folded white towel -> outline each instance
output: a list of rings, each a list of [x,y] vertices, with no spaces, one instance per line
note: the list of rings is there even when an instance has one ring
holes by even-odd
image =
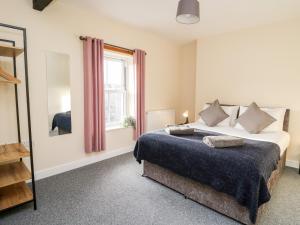
[[[193,135],[195,130],[194,128],[191,128],[187,126],[171,126],[173,127],[169,127],[165,129],[166,132],[171,135]]]
[[[220,136],[205,136],[203,139],[203,143],[211,147],[218,148],[224,148],[229,147],[242,146],[244,143],[244,139],[242,138],[231,136],[227,136],[224,135]]]

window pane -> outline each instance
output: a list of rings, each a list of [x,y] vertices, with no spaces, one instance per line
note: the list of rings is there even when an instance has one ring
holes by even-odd
[[[107,91],[105,91],[105,122],[108,123],[109,121],[109,116],[110,118],[109,111],[109,95]]]
[[[107,58],[106,61],[105,66],[106,64],[105,72],[106,70],[105,78],[105,80],[106,88],[112,89],[111,88],[123,89],[124,87],[124,62],[123,60],[119,60],[111,59]]]
[[[121,92],[110,92],[109,95],[109,107],[110,123],[121,123],[123,119],[124,100],[124,94]]]

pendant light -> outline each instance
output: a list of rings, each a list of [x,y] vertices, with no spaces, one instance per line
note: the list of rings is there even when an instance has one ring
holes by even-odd
[[[177,22],[185,24],[194,24],[199,22],[200,20],[200,15],[199,17],[200,12],[199,5],[199,1],[197,0],[180,0],[178,4],[177,14],[176,18]]]

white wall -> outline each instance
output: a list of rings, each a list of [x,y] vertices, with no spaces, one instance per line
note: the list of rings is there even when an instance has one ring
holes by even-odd
[[[287,160],[298,161],[300,157],[300,103],[299,99],[300,93],[300,20],[294,20],[266,26],[242,30],[210,37],[198,40],[197,53],[196,99],[195,104],[196,114],[203,107],[204,103],[213,101],[218,98],[221,102],[231,104],[249,105],[252,101],[256,101],[259,106],[283,106],[291,109],[290,122],[291,145],[288,151]]]
[[[32,126],[34,145],[34,157],[36,170],[44,169],[95,155],[97,154],[84,154],[83,129],[84,114],[83,103],[83,69],[82,42],[78,39],[80,35],[87,35],[102,38],[108,43],[123,46],[131,49],[136,48],[144,49],[147,53],[146,72],[146,110],[177,108],[177,92],[179,72],[179,47],[176,43],[152,33],[131,27],[99,16],[81,9],[68,7],[58,1],[54,1],[45,11],[41,12],[32,10],[32,0],[11,0],[1,2],[0,12],[1,22],[26,27],[28,34],[28,51],[30,92],[32,116]],[[45,51],[51,51],[70,54],[70,62],[72,109],[72,134],[49,138],[48,131],[47,90],[45,56]],[[125,147],[133,144],[131,129],[123,129],[107,132],[107,142],[109,150]]]
[[[182,113],[188,110],[189,114],[189,121],[193,123],[195,116],[195,94],[196,82],[195,84],[196,78],[196,64],[197,42],[193,41],[182,46],[180,54],[180,73],[181,75],[179,81],[180,85],[178,91],[179,96],[178,97],[179,109],[177,115],[177,121],[184,122],[185,118],[182,117]]]

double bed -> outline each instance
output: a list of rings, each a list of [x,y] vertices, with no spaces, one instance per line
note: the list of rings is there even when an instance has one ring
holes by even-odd
[[[134,155],[139,163],[143,160],[144,171],[143,176],[150,178],[182,194],[187,198],[191,199],[240,222],[244,224],[255,224],[266,209],[266,203],[270,200],[272,191],[278,180],[284,168],[286,160],[286,150],[289,144],[290,137],[288,133],[289,115],[289,110],[286,110],[284,115],[283,130],[276,132],[264,132],[257,134],[250,134],[246,131],[237,129],[233,127],[209,127],[202,123],[193,123],[188,125],[197,130],[196,134],[190,137],[172,136],[167,134],[163,131],[151,132],[141,136],[137,143],[134,151]],[[208,149],[202,142],[202,138],[207,135],[224,135],[222,134],[245,138],[245,145],[239,148],[213,149]]]

